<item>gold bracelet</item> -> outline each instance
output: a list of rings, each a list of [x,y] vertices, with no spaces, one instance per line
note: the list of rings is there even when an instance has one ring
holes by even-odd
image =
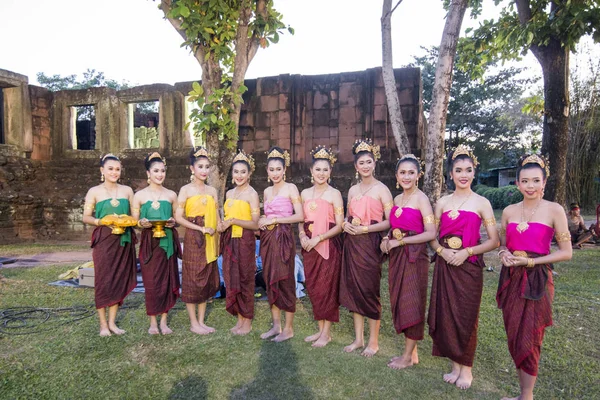
[[[466,249],[468,254],[470,255],[468,256],[473,256],[474,254],[473,255],[473,251],[472,247],[467,247]]]
[[[381,239],[384,241],[388,241],[389,239],[389,237],[387,236],[385,236]]]
[[[527,261],[527,266],[528,268],[532,268],[535,267],[536,263],[535,265],[535,260],[532,258],[528,258]]]
[[[273,220],[273,225],[276,224],[277,224],[277,217],[274,217]]]
[[[362,233],[364,234],[369,233],[368,226],[363,226],[362,229]]]
[[[406,244],[403,239],[399,239],[401,240],[398,240],[399,246],[405,246]]]
[[[320,234],[318,235],[319,241],[320,242],[322,242],[324,240],[323,235],[324,234]]]
[[[94,222],[95,225],[98,226],[99,226],[100,219],[96,218]]]
[[[441,255],[443,250],[443,246],[439,246],[436,250],[436,253],[439,255]]]
[[[508,250],[506,249],[505,249],[498,251],[498,252],[497,254],[499,258],[501,258],[501,254],[504,252],[508,252]]]

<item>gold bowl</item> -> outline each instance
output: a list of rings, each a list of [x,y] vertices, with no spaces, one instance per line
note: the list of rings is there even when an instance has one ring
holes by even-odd
[[[114,214],[106,216],[101,219],[102,224],[111,228],[111,233],[116,235],[120,235],[125,233],[125,228],[129,227],[136,226],[137,222],[134,218],[126,214],[118,215]]]
[[[153,237],[156,238],[161,238],[166,237],[166,233],[164,229],[167,222],[167,220],[149,220],[149,221],[152,225]]]

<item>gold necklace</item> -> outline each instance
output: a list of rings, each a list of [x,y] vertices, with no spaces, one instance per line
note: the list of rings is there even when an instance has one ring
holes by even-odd
[[[356,200],[359,200],[369,191],[378,183],[376,182],[372,184],[366,189],[367,190],[361,192],[358,196],[355,197]],[[359,190],[360,190],[362,182],[361,184],[360,182],[359,186]]]
[[[199,184],[196,184],[196,186],[200,192],[201,193],[197,194],[201,196],[206,195],[206,184],[203,185],[203,190],[200,189]],[[203,205],[207,205],[207,197],[203,197],[201,200],[201,204]]]
[[[232,204],[231,204],[233,200],[238,200],[241,195],[248,190],[250,186],[248,185],[247,187],[242,190],[238,194],[238,187],[235,188],[233,193],[232,198],[227,199],[226,204],[227,207],[232,207]]]
[[[160,208],[161,206],[159,201],[162,195],[162,190],[159,194],[158,198],[154,200],[151,204],[151,207],[155,210],[161,209]],[[152,190],[151,192],[153,192]]]
[[[117,199],[118,193],[118,186],[116,187],[115,196],[112,196],[108,190],[108,189],[105,184],[103,185],[107,193],[111,198],[110,203],[110,205],[114,208],[118,207],[120,205],[120,201]]]
[[[403,208],[407,205],[410,200],[411,196],[419,189],[415,187],[415,188],[408,196],[406,200],[407,201],[401,202],[401,206],[397,208],[394,214],[396,218],[399,218],[401,215],[403,211]],[[402,200],[404,200],[405,193],[403,193],[402,196]]]
[[[533,216],[541,204],[542,200],[540,198],[540,200],[536,206],[527,220],[525,222],[524,213],[524,202],[521,203],[521,221],[517,226],[517,230],[519,233],[523,233],[525,231],[529,228],[529,222],[533,217]]]
[[[470,193],[462,203],[457,207],[452,207],[452,209],[448,214],[449,217],[453,220],[457,219],[458,218],[460,214],[459,209],[468,201],[471,196],[473,192],[471,191]],[[453,193],[452,196],[453,203],[454,203],[454,199],[455,193]]]
[[[310,202],[308,206],[309,210],[314,211],[317,209],[318,205],[316,202],[316,200],[321,198],[324,193],[328,190],[328,187],[320,193],[318,197],[315,197],[316,188],[313,188],[313,197]]]

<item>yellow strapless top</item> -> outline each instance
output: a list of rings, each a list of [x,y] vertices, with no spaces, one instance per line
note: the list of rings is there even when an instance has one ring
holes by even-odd
[[[245,201],[236,199],[228,199],[225,203],[224,207],[225,219],[226,220],[234,218],[242,220],[251,221],[252,219],[251,212],[251,208],[249,203]],[[236,225],[232,225],[232,238],[241,238],[243,233],[243,227]]]
[[[216,204],[213,197],[211,195],[203,194],[188,197],[185,204],[185,211],[186,217],[193,218],[199,216],[204,216],[204,226],[208,228],[216,229],[217,225],[217,213]],[[217,239],[216,235],[211,235],[205,234],[205,246],[207,263],[217,260]]]

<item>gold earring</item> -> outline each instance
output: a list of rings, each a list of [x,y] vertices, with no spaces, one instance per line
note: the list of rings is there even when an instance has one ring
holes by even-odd
[[[190,177],[190,182],[193,183],[195,182],[195,175],[192,173]]]
[[[104,182],[105,180],[105,178],[103,174],[101,174],[101,182]]]
[[[271,182],[270,177],[267,177],[267,182],[270,183]]]
[[[286,175],[284,172],[283,179],[285,182],[286,180]]]
[[[400,189],[400,186],[398,181],[396,184],[396,188],[399,189]]]
[[[355,178],[358,182],[359,179],[359,175],[358,171],[356,171]]]
[[[330,176],[328,179],[328,183],[331,183],[331,179]]]
[[[148,186],[151,182],[151,181],[149,177],[148,176],[147,180]]]
[[[234,178],[232,178],[231,183],[234,184],[235,183]]]
[[[312,175],[310,179],[312,185],[313,183],[314,185],[314,178]]]

